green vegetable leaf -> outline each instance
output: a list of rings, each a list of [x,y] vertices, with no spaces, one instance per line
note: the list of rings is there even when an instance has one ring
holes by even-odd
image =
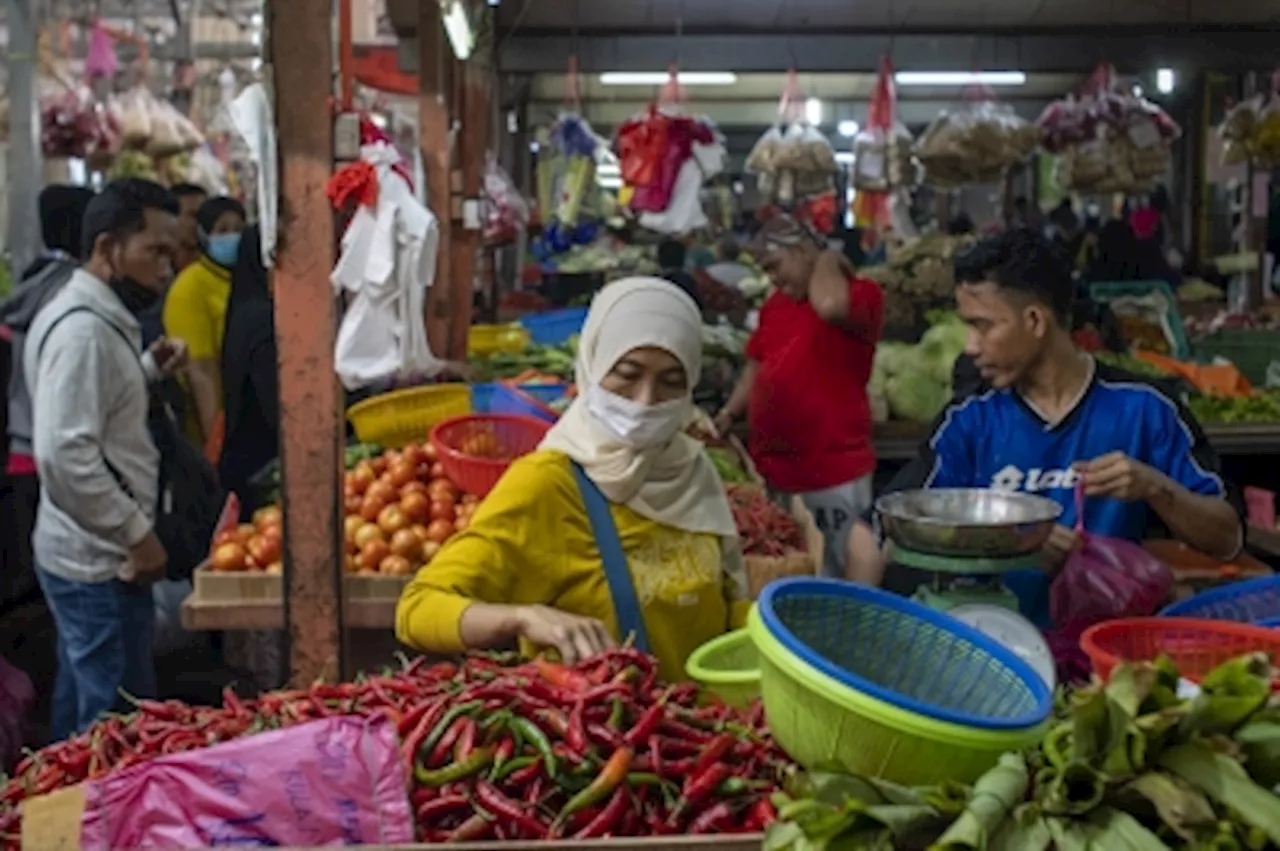
[[[1090,836],[1081,825],[1063,818],[1055,818],[1046,819],[1046,825],[1052,838],[1054,851],[1092,851],[1091,847]]]
[[[1199,829],[1217,824],[1217,816],[1212,806],[1204,795],[1180,779],[1160,772],[1149,772],[1139,777],[1121,791],[1121,799],[1141,798],[1149,804],[1168,828],[1187,841],[1194,841]]]
[[[1089,826],[1086,831],[1090,837],[1090,848],[1098,851],[1169,851],[1168,846],[1130,815],[1112,807],[1097,810],[1089,816]]]
[[[1189,712],[1183,723],[1183,734],[1201,733],[1207,734],[1232,732],[1265,707],[1271,695],[1271,662],[1265,654],[1253,654],[1234,659],[1220,665],[1208,674],[1201,683],[1201,691],[1193,701]]]
[[[1253,782],[1238,761],[1197,744],[1189,744],[1168,750],[1162,756],[1160,762],[1166,768],[1223,805],[1231,806],[1251,825],[1264,831],[1273,843],[1280,845],[1280,798]]]
[[[1246,767],[1251,777],[1265,788],[1280,786],[1280,720],[1255,720],[1236,731],[1235,738],[1247,757]]]
[[[1004,822],[993,837],[989,846],[989,851],[1047,851],[1053,840],[1049,827],[1039,807],[1024,804],[1015,811],[1012,818]]]

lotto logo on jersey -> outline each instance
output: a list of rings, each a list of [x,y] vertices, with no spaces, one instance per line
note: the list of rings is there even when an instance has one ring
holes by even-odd
[[[1008,465],[992,476],[990,485],[992,489],[1008,492],[1020,491],[1037,492],[1067,488],[1074,488],[1080,479],[1080,472],[1072,468],[1062,469],[1050,469],[1034,468],[1024,471],[1012,465]]]

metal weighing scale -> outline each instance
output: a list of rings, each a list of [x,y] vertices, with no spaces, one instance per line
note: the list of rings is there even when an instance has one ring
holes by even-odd
[[[887,562],[928,574],[928,581],[918,586],[912,598],[929,607],[950,614],[1012,650],[1034,667],[1051,686],[1056,684],[1055,665],[1051,651],[1038,628],[1019,614],[1017,597],[1003,585],[1002,576],[1009,571],[1040,568],[1041,550],[1062,511],[1056,502],[1031,495],[979,489],[933,489],[892,493],[877,500],[876,507],[890,544]]]

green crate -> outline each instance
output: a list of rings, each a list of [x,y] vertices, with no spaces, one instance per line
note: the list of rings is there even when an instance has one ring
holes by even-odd
[[[1232,362],[1251,383],[1258,387],[1265,386],[1268,367],[1273,360],[1280,360],[1280,331],[1227,329],[1215,332],[1193,342],[1193,353],[1197,361],[1208,362],[1220,357]]]
[[[1127,297],[1140,298],[1154,294],[1160,295],[1166,304],[1163,319],[1165,334],[1170,346],[1170,355],[1182,361],[1189,357],[1190,352],[1183,322],[1176,297],[1171,287],[1164,281],[1154,280],[1152,281],[1097,282],[1090,284],[1090,298],[1096,303],[1109,304],[1115,300]]]

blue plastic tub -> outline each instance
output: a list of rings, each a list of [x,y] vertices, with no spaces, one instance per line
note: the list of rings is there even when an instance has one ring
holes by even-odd
[[[569,385],[561,382],[545,383],[519,384],[519,389],[545,405],[550,405],[562,399],[568,393]]]
[[[496,414],[531,417],[549,423],[555,423],[558,419],[558,415],[537,399],[519,389],[497,384],[489,401],[490,405],[489,413]]]
[[[475,384],[472,388],[472,407],[474,413],[491,413],[492,398],[496,390],[500,385],[493,383],[487,383],[483,384]]]
[[[1268,576],[1234,583],[1211,589],[1169,606],[1161,612],[1162,616],[1228,621],[1265,626],[1280,626],[1280,576]]]
[[[588,308],[567,308],[563,309],[524,317],[520,322],[529,332],[534,343],[547,346],[560,345],[581,332],[588,313]]]

